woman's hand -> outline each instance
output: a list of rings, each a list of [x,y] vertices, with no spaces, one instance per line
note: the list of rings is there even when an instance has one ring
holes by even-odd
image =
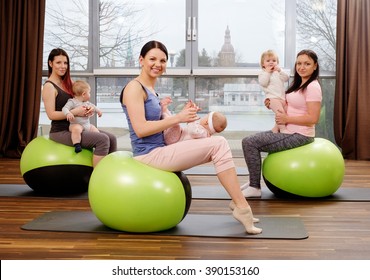
[[[95,110],[93,106],[87,106],[83,105],[85,106],[79,106],[71,110],[74,116],[85,117],[90,117],[95,114]]]
[[[276,124],[281,125],[287,124],[287,117],[288,117],[286,113],[283,111],[279,109],[276,113],[275,118],[275,120]]]
[[[183,123],[192,122],[197,120],[200,118],[197,114],[197,112],[201,109],[197,106],[193,102],[191,106],[186,106],[176,115],[178,116],[181,123]]]
[[[84,116],[86,117],[90,117],[94,115],[95,111],[95,110],[94,106],[81,106],[85,108],[85,111]]]
[[[270,100],[271,99],[267,98],[264,100],[264,105],[268,108],[266,109],[270,109]]]

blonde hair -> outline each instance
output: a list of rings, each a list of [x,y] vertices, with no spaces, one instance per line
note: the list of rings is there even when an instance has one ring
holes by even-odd
[[[272,50],[268,50],[264,52],[263,52],[261,56],[260,63],[260,65],[263,69],[263,63],[265,58],[268,57],[275,57],[277,61],[278,65],[279,63],[279,58],[276,52]]]
[[[89,84],[86,81],[82,80],[77,80],[73,83],[72,88],[73,94],[76,96],[80,96],[85,92],[86,92],[91,89],[90,88]]]

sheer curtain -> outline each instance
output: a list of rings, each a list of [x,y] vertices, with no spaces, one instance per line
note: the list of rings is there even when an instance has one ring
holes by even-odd
[[[10,1],[0,1],[0,88],[0,156],[19,158],[24,148],[37,134],[41,98],[42,64],[45,9],[45,0],[35,0],[31,1],[17,0]]]
[[[336,53],[337,57],[336,65],[336,91],[334,109],[334,127],[335,139],[337,143],[342,149],[342,153],[345,159],[366,160],[370,160],[370,16],[370,1],[366,0],[338,0],[337,13],[338,11],[337,28],[337,49]]]

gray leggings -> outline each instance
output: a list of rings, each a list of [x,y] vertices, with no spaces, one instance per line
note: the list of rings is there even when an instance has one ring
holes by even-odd
[[[98,156],[104,156],[117,150],[117,140],[115,136],[111,133],[99,130],[100,133],[85,131],[82,132],[81,137],[81,146],[84,148],[94,148],[94,154]],[[64,130],[66,131],[55,132],[49,134],[49,138],[54,141],[70,146],[73,146],[71,138],[71,132]]]
[[[245,137],[242,141],[242,147],[246,164],[248,168],[250,179],[249,185],[253,187],[260,188],[261,172],[261,152],[272,153],[286,150],[294,148],[308,144],[314,142],[314,137],[308,137],[297,133],[291,134],[278,133],[274,133],[271,131],[265,131],[267,132],[262,132],[249,136]]]

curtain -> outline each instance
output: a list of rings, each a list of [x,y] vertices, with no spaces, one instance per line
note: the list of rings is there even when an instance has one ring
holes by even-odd
[[[24,148],[31,140],[37,136],[41,97],[42,69],[43,46],[45,7],[45,0],[0,0],[0,26],[1,30],[0,35],[0,156],[7,157],[19,158]]]
[[[342,152],[345,159],[362,160],[370,160],[370,62],[370,1],[366,0],[338,0],[337,13],[338,13],[337,22],[336,78],[336,89],[334,105],[334,129],[335,139]]]

